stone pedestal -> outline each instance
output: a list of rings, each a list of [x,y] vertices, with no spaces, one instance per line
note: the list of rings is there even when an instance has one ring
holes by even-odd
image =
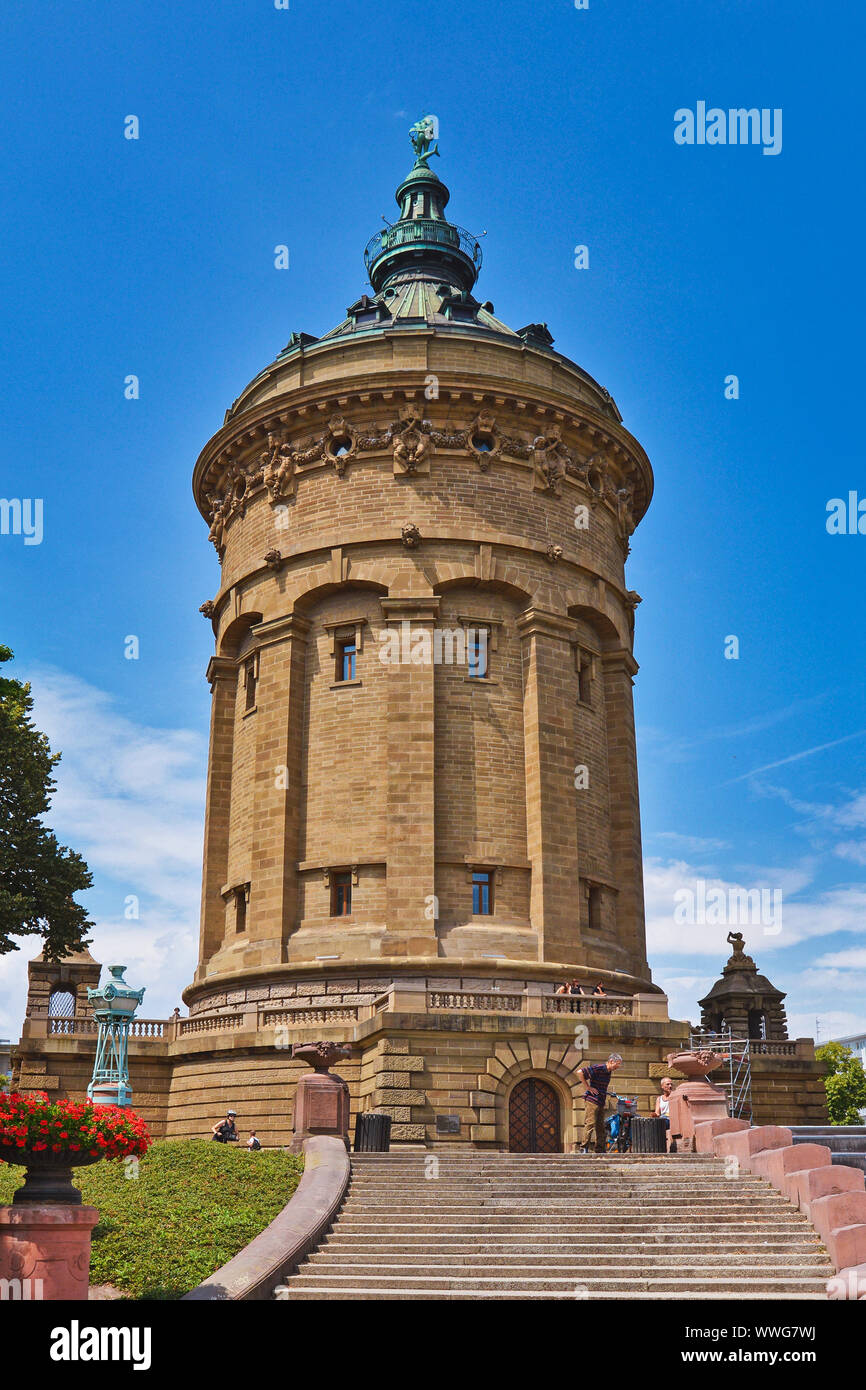
[[[329,1042],[293,1045],[292,1056],[312,1063],[316,1070],[301,1077],[298,1083],[294,1109],[293,1138],[290,1148],[295,1153],[303,1148],[304,1141],[315,1135],[325,1135],[341,1138],[349,1148],[349,1120],[350,1100],[348,1083],[336,1074],[329,1074],[328,1069],[340,1056],[348,1055],[348,1048]]]
[[[703,1051],[668,1054],[668,1065],[686,1074],[689,1079],[679,1085],[671,1094],[669,1111],[670,1125],[668,1137],[669,1147],[675,1142],[678,1152],[694,1152],[696,1148],[695,1130],[698,1125],[728,1118],[727,1093],[706,1079],[706,1073],[716,1068],[725,1059],[719,1054]]]
[[[9,1281],[10,1297],[36,1301],[87,1301],[88,1295],[91,1242],[91,1233],[99,1218],[98,1209],[88,1206],[22,1204],[0,1207],[0,1281]]]

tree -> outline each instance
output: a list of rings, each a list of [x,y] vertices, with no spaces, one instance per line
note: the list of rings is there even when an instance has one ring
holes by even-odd
[[[33,706],[29,685],[9,677],[0,677],[0,955],[19,949],[12,937],[37,934],[44,938],[43,953],[48,960],[60,960],[89,943],[85,935],[91,924],[85,909],[74,901],[74,894],[90,887],[93,878],[82,856],[61,844],[43,822],[56,786],[52,773],[61,756],[52,752],[47,737],[36,728],[30,718]],[[9,648],[0,644],[0,665],[14,657]]]
[[[829,1063],[831,1069],[825,1078],[829,1115],[832,1123],[842,1125],[860,1125],[862,1121],[859,1111],[866,1106],[866,1073],[861,1062],[848,1047],[838,1042],[830,1042],[815,1049],[815,1055],[818,1060]]]

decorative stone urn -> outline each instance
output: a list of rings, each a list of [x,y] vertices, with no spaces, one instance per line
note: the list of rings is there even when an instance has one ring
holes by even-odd
[[[675,1052],[667,1055],[668,1067],[684,1074],[689,1079],[677,1086],[670,1096],[668,1148],[683,1152],[695,1152],[695,1127],[702,1122],[728,1117],[728,1100],[725,1091],[706,1079],[707,1074],[715,1070],[727,1059],[727,1055],[707,1050]]]
[[[78,1206],[82,1204],[81,1192],[72,1182],[72,1167],[88,1166],[102,1159],[102,1154],[93,1156],[83,1151],[72,1153],[68,1151],[57,1154],[50,1151],[35,1152],[29,1148],[19,1148],[14,1145],[0,1143],[0,1159],[13,1165],[24,1165],[26,1169],[24,1184],[13,1193],[12,1205],[31,1205],[61,1204]]]
[[[308,1063],[314,1068],[313,1072],[303,1075],[298,1083],[294,1106],[292,1151],[300,1151],[305,1140],[314,1135],[326,1135],[340,1137],[349,1149],[349,1088],[347,1082],[336,1074],[329,1074],[329,1068],[341,1058],[351,1056],[351,1047],[328,1041],[293,1044],[292,1057]]]

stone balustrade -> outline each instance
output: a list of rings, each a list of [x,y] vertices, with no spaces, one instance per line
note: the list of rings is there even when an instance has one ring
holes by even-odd
[[[285,1007],[262,1009],[259,1014],[259,1027],[265,1028],[278,1027],[306,1027],[313,1024],[321,1024],[326,1025],[349,1022],[357,1022],[359,1013],[358,1007],[340,1004],[336,1005]]]
[[[249,1003],[232,1011],[201,1013],[184,1018],[177,1016],[166,1019],[134,1019],[129,1037],[137,1043],[174,1043],[184,1037],[242,1031],[262,1032],[279,1028],[298,1029],[350,1026],[386,1012],[426,1012],[493,1013],[539,1017],[547,1015],[667,1018],[664,996],[574,996],[553,994],[537,983],[522,989],[437,989],[431,980],[407,983],[396,982],[371,1002],[345,1002],[302,1004]],[[51,1037],[96,1037],[97,1025],[91,1016],[49,1018],[41,1025]],[[772,1055],[798,1055],[796,1042],[754,1045]]]
[[[179,1021],[179,1035],[184,1036],[206,1032],[219,1032],[228,1031],[242,1027],[245,1015],[241,1012],[227,1014],[200,1015]]]
[[[543,995],[543,1012],[556,1014],[631,1016],[633,1012],[633,1000],[629,997],[617,998],[598,996]]]
[[[524,997],[522,994],[493,991],[486,992],[470,991],[432,991],[427,992],[427,1009],[432,1010],[469,1010],[489,1012],[521,1012]]]

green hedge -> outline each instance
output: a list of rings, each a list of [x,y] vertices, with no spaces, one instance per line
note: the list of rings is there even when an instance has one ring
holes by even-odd
[[[100,1162],[75,1174],[85,1204],[98,1207],[100,1214],[92,1245],[91,1284],[110,1284],[132,1298],[175,1299],[183,1295],[235,1255],[277,1215],[296,1188],[303,1169],[303,1158],[276,1150],[249,1151],[197,1139],[156,1143],[139,1162],[138,1177],[128,1177],[123,1161]],[[23,1168],[0,1164],[0,1204],[8,1203],[23,1180]]]

